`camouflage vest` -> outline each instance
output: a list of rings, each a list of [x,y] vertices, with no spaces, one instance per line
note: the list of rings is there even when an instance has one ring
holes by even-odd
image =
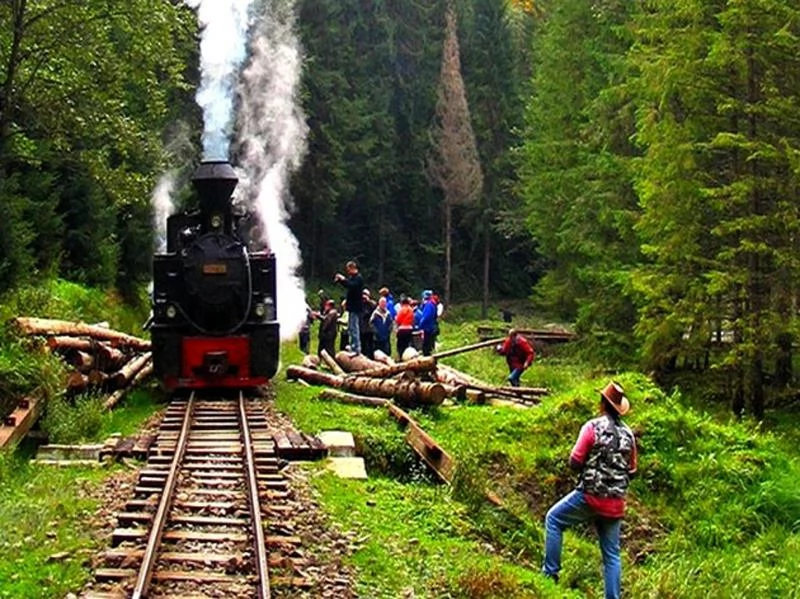
[[[585,463],[578,488],[589,494],[604,498],[620,498],[624,497],[630,481],[629,469],[635,444],[635,439],[630,429],[622,423],[616,424],[610,416],[604,416],[590,422],[594,430],[594,444]]]

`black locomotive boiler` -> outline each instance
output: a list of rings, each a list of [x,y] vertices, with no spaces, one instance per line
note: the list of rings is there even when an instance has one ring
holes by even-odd
[[[154,370],[167,389],[229,388],[247,388],[265,384],[277,372],[279,357],[279,325],[277,319],[275,257],[270,251],[249,251],[241,216],[234,213],[231,196],[239,180],[230,164],[224,161],[202,162],[192,179],[199,209],[170,216],[167,220],[167,244],[165,253],[155,253],[153,261],[153,313],[150,327],[151,333]]]

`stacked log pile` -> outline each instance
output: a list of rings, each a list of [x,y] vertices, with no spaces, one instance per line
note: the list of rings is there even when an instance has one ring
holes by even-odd
[[[333,388],[323,393],[323,398],[370,405],[384,405],[375,398],[390,399],[401,405],[412,407],[427,405],[439,405],[447,398],[463,400],[473,403],[481,403],[496,398],[525,405],[535,404],[548,392],[546,388],[493,386],[438,361],[443,358],[497,344],[503,339],[494,339],[428,356],[415,355],[403,362],[396,363],[389,357],[379,352],[376,360],[342,351],[332,357],[323,351],[322,360],[310,367],[312,362],[304,359],[304,366],[292,366],[287,369],[287,378],[309,384]],[[320,371],[320,367],[326,367],[332,374]]]
[[[10,326],[21,335],[45,338],[47,350],[61,357],[72,369],[66,380],[67,393],[74,394],[92,391],[111,393],[105,404],[108,409],[117,404],[128,389],[152,373],[152,363],[149,341],[111,329],[106,326],[59,320],[28,317],[17,317],[9,322]]]
[[[325,387],[319,394],[319,399],[357,405],[384,408],[405,430],[405,440],[427,465],[446,483],[452,482],[455,465],[453,458],[404,411],[398,405],[412,407],[441,404],[447,397],[481,403],[492,397],[527,405],[538,402],[540,397],[548,392],[545,388],[492,386],[454,368],[439,363],[440,359],[496,344],[502,340],[495,339],[428,356],[410,355],[406,361],[396,363],[384,354],[378,353],[375,360],[341,351],[334,358],[323,350],[320,361],[304,360],[304,366],[290,366],[287,370],[287,379]],[[488,499],[497,506],[502,502],[495,495],[487,494]],[[317,367],[327,367],[332,373],[319,371]]]

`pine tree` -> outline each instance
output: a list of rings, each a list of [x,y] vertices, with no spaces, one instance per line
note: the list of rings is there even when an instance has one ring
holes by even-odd
[[[528,224],[546,264],[547,272],[535,289],[543,305],[566,318],[575,319],[579,328],[585,332],[604,331],[603,345],[619,359],[633,356],[631,331],[636,316],[628,287],[628,272],[639,256],[634,229],[637,207],[629,166],[635,150],[628,138],[633,134],[634,112],[625,84],[627,74],[622,59],[630,44],[624,27],[636,5],[612,1],[587,3],[582,0],[565,0],[555,5],[541,26],[536,42],[533,93],[527,108],[523,143],[518,153],[519,191],[527,209]]]
[[[445,304],[449,304],[451,287],[452,212],[454,206],[471,204],[479,198],[482,192],[483,177],[461,72],[456,15],[451,3],[446,12],[445,37],[435,122],[432,133],[434,141],[433,153],[428,160],[428,171],[431,182],[443,191],[445,260],[444,291]]]
[[[638,181],[644,211],[640,225],[641,241],[651,262],[638,270],[636,281],[643,298],[639,330],[650,365],[665,366],[680,354],[694,357],[707,350],[711,339],[727,329],[733,335],[720,363],[728,374],[733,411],[741,415],[747,398],[756,417],[763,418],[766,372],[773,361],[783,359],[797,320],[793,308],[796,296],[798,208],[796,200],[800,178],[796,165],[800,146],[800,112],[793,99],[800,95],[800,62],[795,51],[800,32],[800,8],[791,2],[745,0],[739,3],[687,1],[676,3],[657,0],[646,3],[647,11],[637,32],[640,41],[631,59],[641,72],[639,90],[643,104],[638,117],[639,139],[646,151]]]

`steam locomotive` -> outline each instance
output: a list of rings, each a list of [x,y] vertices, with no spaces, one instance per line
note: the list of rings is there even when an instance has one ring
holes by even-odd
[[[168,390],[211,388],[248,388],[265,384],[277,372],[279,357],[279,325],[277,320],[275,256],[269,251],[249,251],[245,215],[234,213],[231,197],[239,179],[231,165],[223,161],[202,162],[193,176],[192,183],[197,197],[198,209],[168,217],[166,252],[154,254],[151,332],[154,372]]]

